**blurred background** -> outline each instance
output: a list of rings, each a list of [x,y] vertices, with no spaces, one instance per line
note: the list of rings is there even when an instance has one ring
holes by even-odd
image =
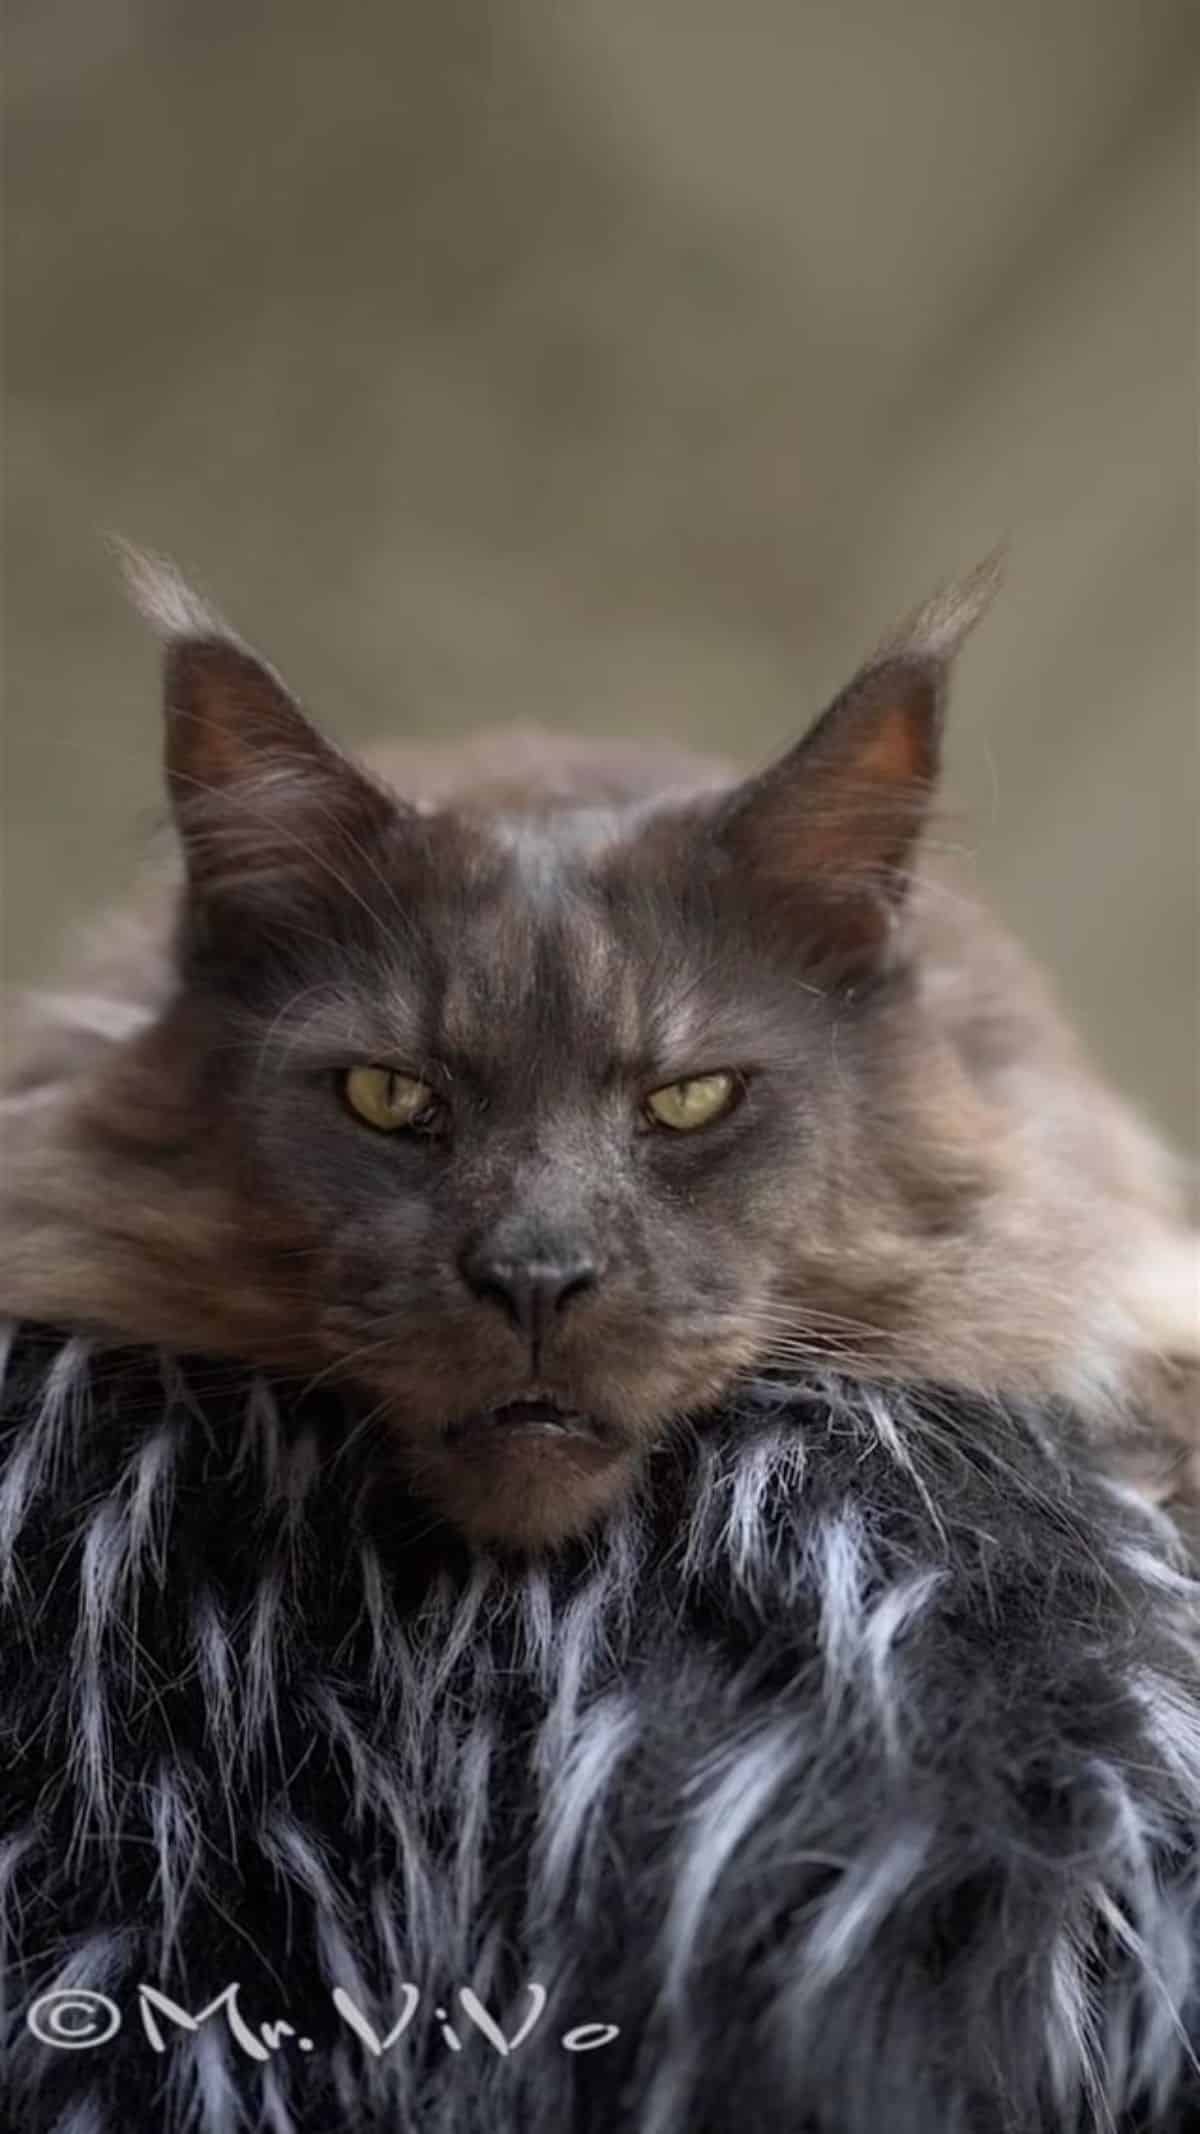
[[[599,732],[669,731],[755,762],[793,738],[892,619],[1007,534],[1013,544],[1007,592],[962,659],[951,753],[952,790],[975,878],[1041,956],[1113,1077],[1182,1143],[1195,1136],[1196,845],[1193,104],[1200,20],[1188,0],[535,0],[9,0],[7,237],[6,972],[21,982],[50,969],[60,931],[126,882],[159,810],[155,653],[126,609],[101,537],[110,529],[171,554],[345,740],[389,728],[435,734],[517,717]]]

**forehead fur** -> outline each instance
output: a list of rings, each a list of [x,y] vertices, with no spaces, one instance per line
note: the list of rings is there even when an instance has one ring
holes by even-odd
[[[345,1049],[441,1064],[497,1088],[519,1087],[528,1101],[544,1074],[560,1090],[579,1081],[593,1088],[610,1073],[699,1068],[735,1063],[746,1042],[747,972],[734,942],[714,922],[684,840],[669,866],[641,822],[623,819],[619,811],[586,809],[535,822],[509,818],[469,826],[446,817],[426,824],[431,839],[417,866],[363,887],[375,915],[371,930],[359,932],[351,958],[341,940],[308,937],[301,968],[289,960],[286,999],[270,984],[260,1007],[273,1018],[272,1044],[320,1052]]]
[[[431,985],[436,995],[431,1041],[440,1049],[500,1063],[513,1053],[527,1056],[531,1042],[560,1066],[573,1060],[589,1071],[679,1051],[703,1033],[702,979],[712,951],[687,928],[680,882],[660,876],[652,900],[637,895],[637,833],[628,833],[615,811],[582,808],[547,822],[504,821],[483,832],[492,862],[479,870],[473,895],[456,895],[430,916]]]

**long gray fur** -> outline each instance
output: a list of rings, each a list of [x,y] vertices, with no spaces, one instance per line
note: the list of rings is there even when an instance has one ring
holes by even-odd
[[[787,1387],[758,1381],[655,1458],[639,1499],[596,1538],[545,1566],[473,1556],[386,1478],[378,1435],[353,1429],[333,1398],[235,1370],[23,1328],[9,1337],[0,1482],[0,1724],[8,1773],[0,1850],[11,2116],[28,2133],[329,2134],[340,2128],[435,2134],[775,2134],[1147,2134],[1194,2125],[1200,1992],[1200,1599],[1166,1520],[1091,1472],[1066,1419],[819,1379]],[[247,2023],[292,2023],[261,2060],[246,2053],[222,2011],[155,2051],[139,2009],[147,1984],[196,2012],[236,1979]],[[67,1989],[108,1995],[121,2031],[92,2050],[56,2050],[27,2027],[37,1997]],[[464,1987],[509,2038],[531,2010],[530,1981],[549,1995],[532,2033],[506,2055],[463,2008]],[[421,1999],[401,2039],[377,2056],[345,2006],[383,2035],[402,2013],[406,1983]],[[570,2052],[561,2037],[580,2024],[617,2026],[608,2044]]]

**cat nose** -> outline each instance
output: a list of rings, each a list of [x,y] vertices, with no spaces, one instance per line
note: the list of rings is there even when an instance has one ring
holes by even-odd
[[[465,1253],[460,1264],[464,1278],[475,1295],[498,1306],[535,1349],[539,1348],[552,1322],[563,1313],[569,1303],[595,1285],[598,1270],[594,1259],[582,1253],[553,1258],[531,1258],[507,1256],[484,1250]]]

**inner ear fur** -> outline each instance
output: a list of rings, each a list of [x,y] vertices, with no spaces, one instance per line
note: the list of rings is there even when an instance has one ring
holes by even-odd
[[[164,673],[165,765],[168,790],[185,854],[191,892],[207,905],[262,903],[274,888],[292,896],[305,884],[317,891],[333,882],[356,851],[360,853],[402,817],[402,806],[348,759],[314,727],[274,670],[234,640],[213,636],[176,640],[168,645]]]
[[[735,790],[716,816],[715,836],[724,867],[780,928],[802,941],[813,960],[850,975],[880,963],[908,888],[917,843],[926,825],[940,775],[943,730],[953,656],[989,603],[998,581],[1001,559],[994,554],[964,581],[939,592],[891,635],[826,709],[806,736],[773,765]]]

